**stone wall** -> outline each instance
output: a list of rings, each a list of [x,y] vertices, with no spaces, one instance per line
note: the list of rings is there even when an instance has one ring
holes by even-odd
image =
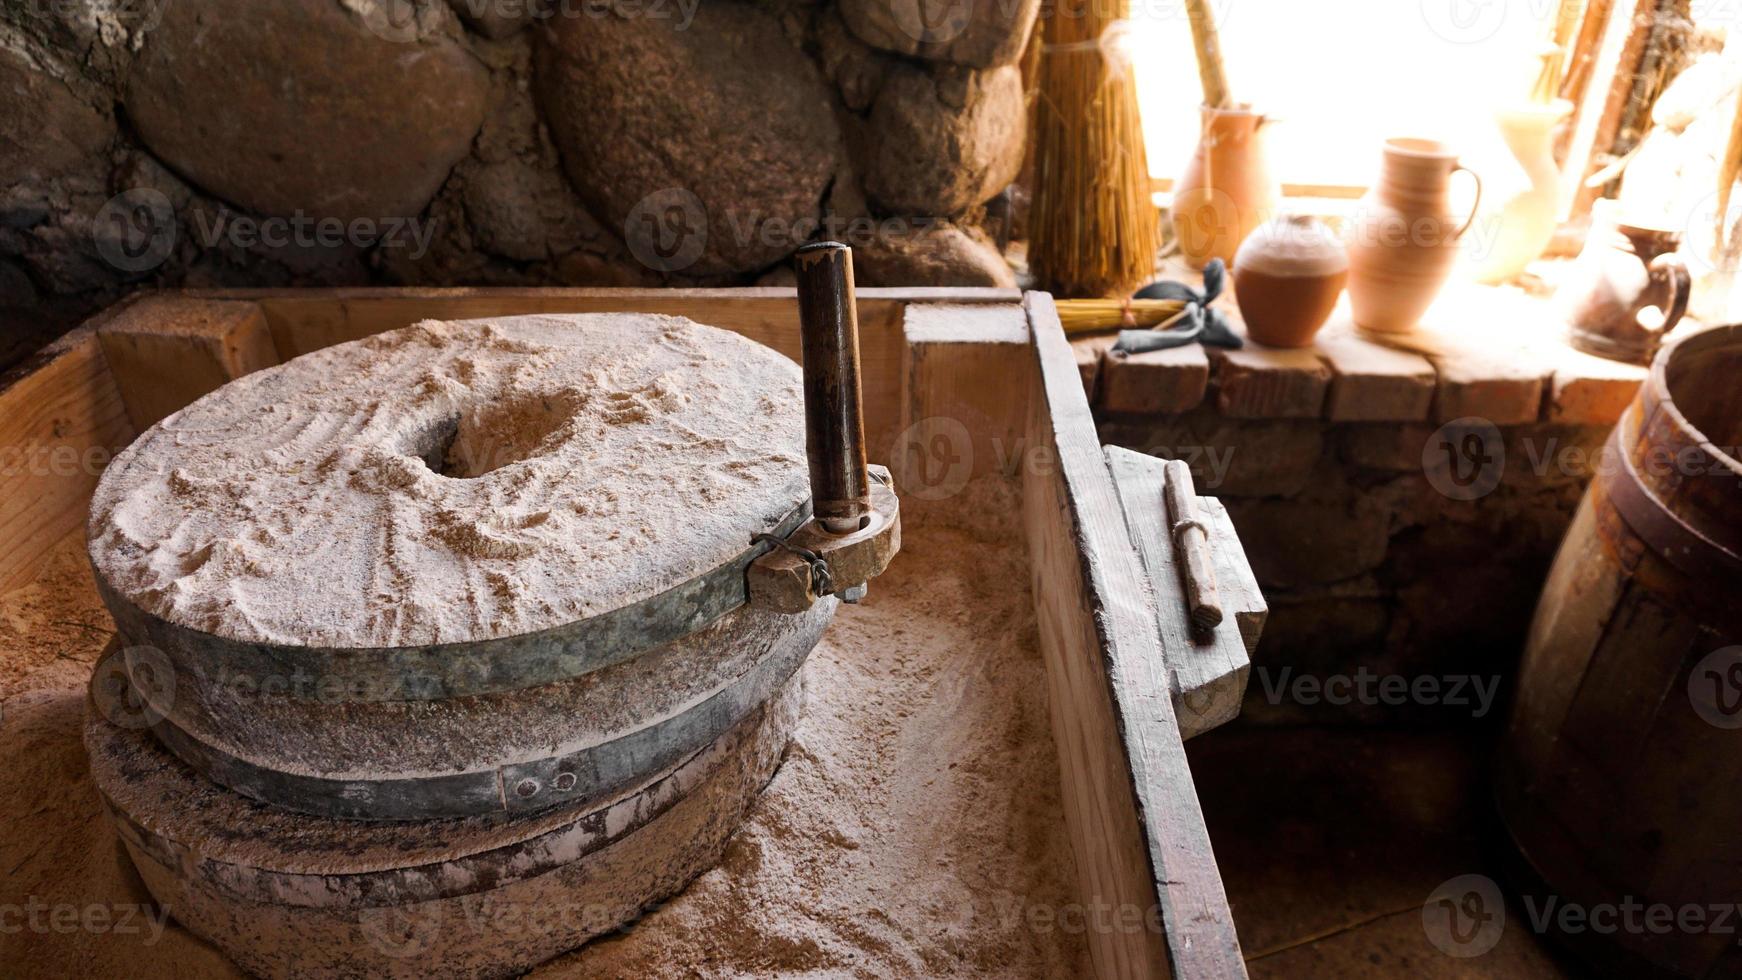
[[[855,246],[862,285],[1013,285],[996,245],[999,207],[1023,157],[1024,108],[1018,61],[1035,21],[1035,0],[42,0],[0,6],[0,367],[130,289],[153,286],[412,285],[737,285],[782,280],[784,259],[805,241],[836,236]]]
[[[1223,499],[1271,608],[1241,716],[1251,723],[1341,722],[1391,724],[1490,723],[1503,713],[1542,582],[1585,487],[1605,461],[1603,442],[1644,376],[1644,369],[1603,361],[1568,349],[1541,324],[1548,311],[1540,300],[1515,295],[1482,312],[1441,325],[1428,356],[1370,344],[1337,321],[1308,350],[1288,351],[1252,346],[1233,352],[1186,348],[1127,357],[1108,352],[1108,337],[1075,343],[1105,443],[1189,462],[1200,491]]]

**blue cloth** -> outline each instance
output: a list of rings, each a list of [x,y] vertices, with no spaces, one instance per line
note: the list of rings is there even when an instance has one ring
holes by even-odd
[[[1179,282],[1163,280],[1151,284],[1138,291],[1135,298],[1174,300],[1184,303],[1184,318],[1168,330],[1138,329],[1121,331],[1113,350],[1131,354],[1178,347],[1193,343],[1236,350],[1243,346],[1243,341],[1233,330],[1222,313],[1209,305],[1223,292],[1226,275],[1224,264],[1220,259],[1212,259],[1203,271],[1203,287],[1201,291]]]

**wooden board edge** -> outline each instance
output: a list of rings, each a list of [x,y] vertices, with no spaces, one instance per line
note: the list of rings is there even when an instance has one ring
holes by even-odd
[[[961,493],[970,481],[992,475],[1016,478],[1027,428],[1031,384],[1022,383],[1033,359],[1026,312],[1018,305],[973,305],[973,315],[961,315],[962,304],[908,303],[903,309],[902,395],[899,428],[890,456],[892,470],[903,493],[921,501],[941,500]]]
[[[253,301],[192,297],[170,291],[139,294],[126,309],[97,327],[97,335],[136,432],[141,432],[205,394],[245,374],[280,363],[279,352],[260,304]]]
[[[1083,900],[1125,911],[1136,904],[1145,927],[1134,931],[1091,930],[1089,939],[1098,977],[1244,978],[1247,973],[1177,724],[1150,596],[1120,508],[1073,357],[1050,296],[1032,292],[1025,298],[1034,346],[1036,390],[1031,402],[1030,462],[1023,467],[1023,507],[1041,646],[1048,673],[1049,697],[1069,829]],[[1161,933],[1153,929],[1152,910],[1159,910]]]
[[[0,547],[0,593],[32,582],[51,552],[86,524],[90,497],[107,462],[136,435],[96,333],[100,325],[127,307],[125,300],[53,342],[0,377]]]
[[[1188,740],[1233,720],[1239,714],[1250,672],[1250,652],[1242,628],[1242,613],[1251,606],[1240,569],[1247,564],[1236,540],[1230,541],[1216,517],[1221,505],[1212,498],[1199,498],[1200,515],[1208,531],[1219,593],[1227,617],[1208,635],[1194,630],[1189,623],[1177,549],[1168,525],[1169,517],[1163,498],[1165,460],[1116,446],[1104,448],[1119,501],[1156,607],[1156,626],[1166,664],[1181,738]]]

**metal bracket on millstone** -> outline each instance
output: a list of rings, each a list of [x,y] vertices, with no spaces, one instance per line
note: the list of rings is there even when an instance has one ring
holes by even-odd
[[[750,602],[760,607],[786,613],[804,612],[824,596],[834,594],[851,603],[864,597],[868,581],[883,572],[900,548],[899,502],[886,467],[870,465],[872,514],[863,528],[846,535],[830,533],[812,518],[775,547],[751,563],[747,572]]]

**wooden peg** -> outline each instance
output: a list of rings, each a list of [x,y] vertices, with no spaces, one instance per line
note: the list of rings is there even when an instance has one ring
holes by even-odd
[[[1207,527],[1202,523],[1197,510],[1195,489],[1189,468],[1183,461],[1169,460],[1164,467],[1165,484],[1164,495],[1174,542],[1181,560],[1180,565],[1190,621],[1200,630],[1213,630],[1223,619],[1217,587]]]

